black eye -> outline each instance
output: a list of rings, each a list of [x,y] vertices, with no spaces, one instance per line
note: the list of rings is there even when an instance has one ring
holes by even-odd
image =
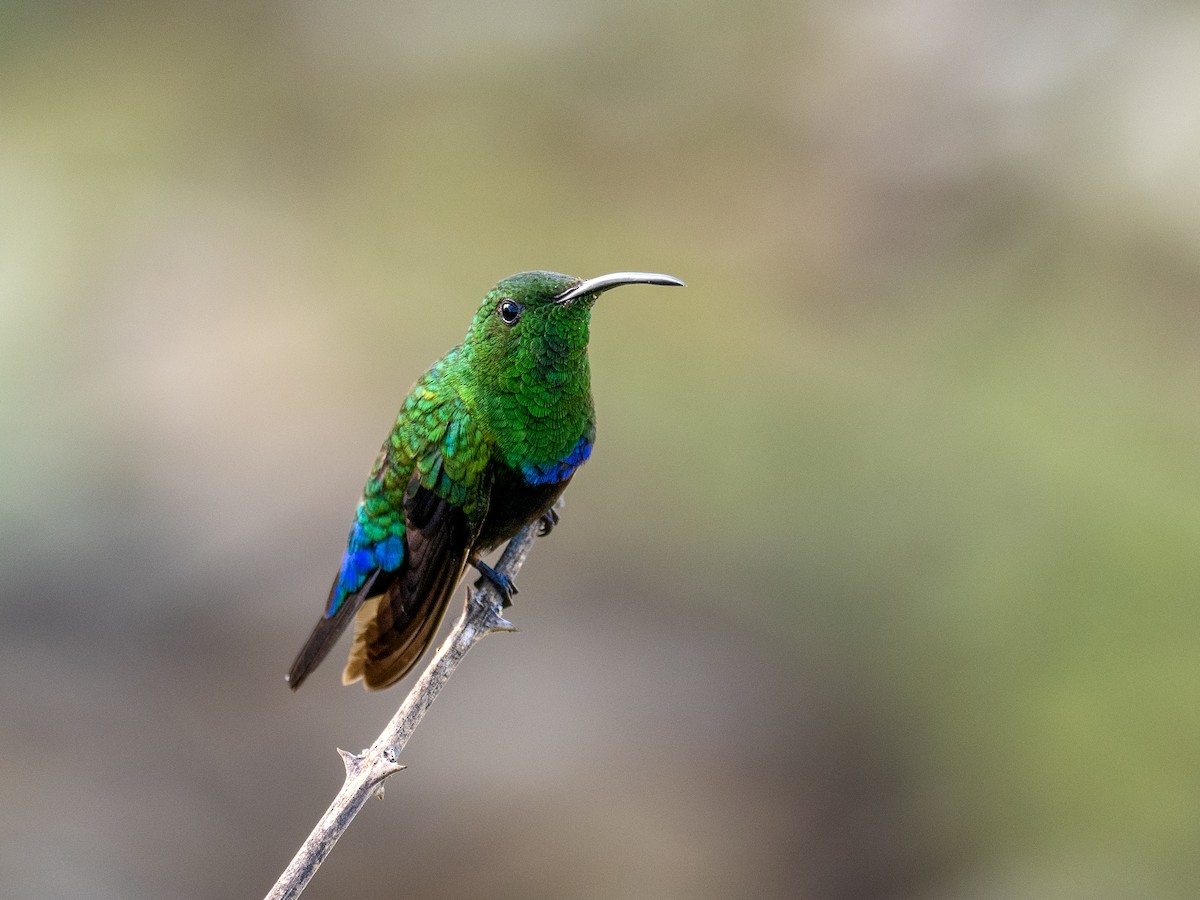
[[[498,312],[503,322],[507,325],[511,326],[516,324],[520,318],[524,307],[520,304],[510,299],[505,298],[501,301],[498,307]]]

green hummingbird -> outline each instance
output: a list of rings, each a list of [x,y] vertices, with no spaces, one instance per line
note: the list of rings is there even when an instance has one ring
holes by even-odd
[[[545,270],[516,274],[499,282],[484,298],[462,343],[445,354],[414,384],[370,472],[325,609],[292,666],[286,680],[294,691],[326,656],[351,619],[355,619],[354,638],[342,679],[345,685],[362,680],[366,689],[382,689],[395,683],[415,665],[433,639],[458,582],[469,564],[498,587],[507,605],[517,588],[480,557],[539,519],[544,534],[558,521],[552,508],[578,468],[589,458],[596,435],[587,350],[591,310],[600,293],[627,284],[684,285],[675,277],[655,273],[620,272],[586,280]]]

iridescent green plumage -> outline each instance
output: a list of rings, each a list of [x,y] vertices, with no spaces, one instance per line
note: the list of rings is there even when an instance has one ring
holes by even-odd
[[[320,662],[353,616],[356,622],[354,641],[342,680],[375,689],[393,684],[416,663],[432,639],[454,589],[468,563],[496,581],[505,593],[516,590],[493,573],[478,557],[546,514],[590,452],[596,434],[586,347],[591,310],[600,291],[630,283],[683,284],[673,277],[641,273],[620,273],[586,281],[552,272],[527,272],[501,281],[484,299],[463,342],[434,364],[413,386],[367,480],[341,566],[321,617],[287,677],[294,690]]]

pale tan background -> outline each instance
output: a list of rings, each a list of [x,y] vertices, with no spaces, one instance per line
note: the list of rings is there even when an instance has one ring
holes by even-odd
[[[306,894],[306,898],[1191,898],[1200,894],[1199,467],[1200,15],[1192,4],[1161,2],[494,3],[113,3],[3,2],[0,18],[0,893],[13,898],[221,898],[262,896],[341,781],[335,746],[364,747],[401,698],[340,689],[334,662],[293,697],[281,677],[322,604],[364,475],[409,383],[463,333],[479,298],[500,276],[538,266],[584,275],[647,268],[685,277],[687,291],[629,288],[601,300],[592,331],[600,442],[571,491],[562,527],[532,555],[513,617],[523,630],[478,647],[420,729],[384,802],[369,805]]]

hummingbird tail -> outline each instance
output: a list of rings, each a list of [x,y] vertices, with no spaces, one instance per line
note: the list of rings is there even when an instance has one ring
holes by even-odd
[[[352,618],[362,596],[370,590],[375,580],[374,574],[360,591],[345,598],[333,616],[321,617],[296,657],[286,677],[286,681],[291,690],[296,690],[308,676],[326,657]],[[336,579],[330,593],[332,598],[339,587]]]

